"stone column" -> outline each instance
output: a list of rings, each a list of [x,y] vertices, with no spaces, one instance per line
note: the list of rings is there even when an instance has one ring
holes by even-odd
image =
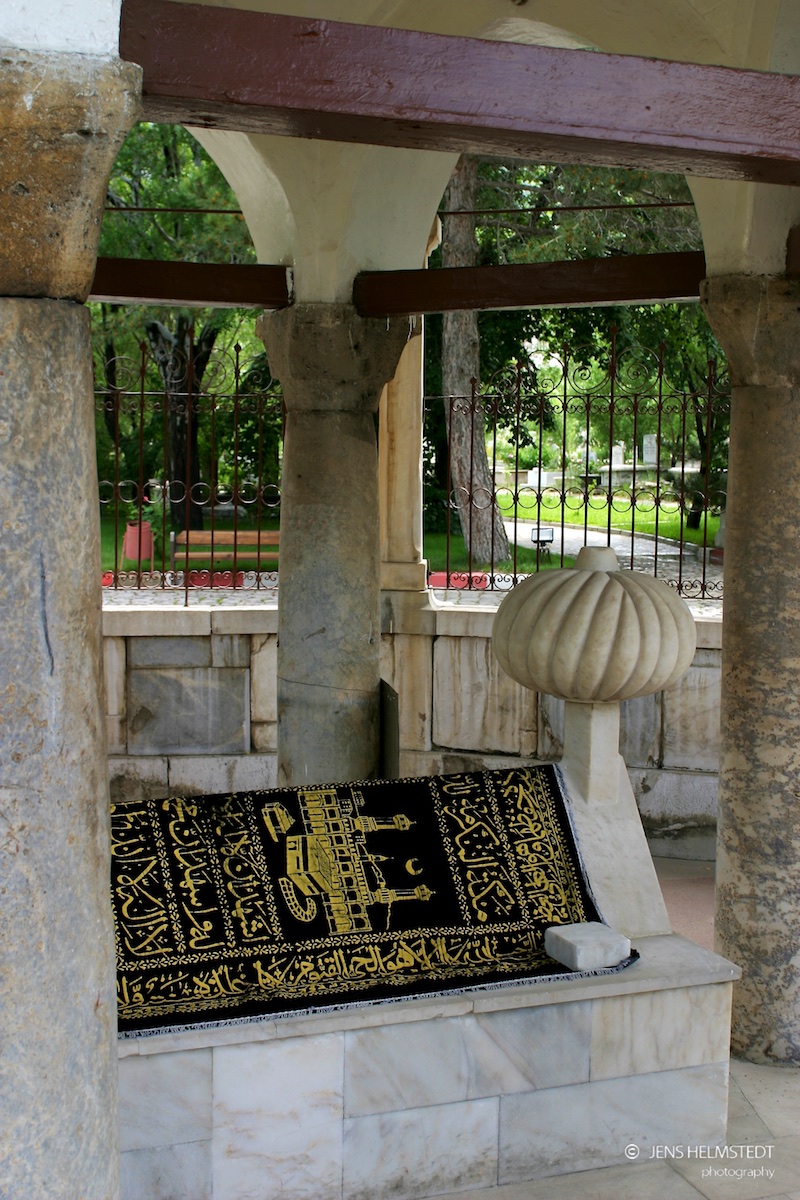
[[[423,559],[422,467],[423,441],[423,412],[422,379],[423,341],[421,321],[418,317],[415,331],[403,351],[394,377],[382,391],[380,407],[379,470],[381,497],[381,584],[384,591],[423,591],[426,586],[426,566]]]
[[[118,1194],[118,1141],[116,1103],[116,1012],[113,934],[109,897],[109,809],[102,696],[99,525],[89,316],[83,305],[94,273],[97,239],[108,175],[121,140],[135,117],[139,69],[89,56],[28,53],[5,48],[0,59],[0,437],[0,762],[0,1182],[0,1192],[13,1197],[104,1198]]]
[[[732,385],[728,505],[726,516],[719,815],[717,859],[716,934],[719,951],[743,967],[742,982],[734,988],[732,1050],[755,1062],[800,1063],[800,672],[800,316],[800,285],[781,278],[732,276],[708,279],[703,286],[703,305],[729,359]]]
[[[262,318],[258,330],[266,345],[271,371],[282,383],[287,413],[282,480],[278,672],[278,755],[280,784],[294,785],[373,777],[379,762],[380,549],[376,417],[382,386],[392,377],[408,333],[408,322],[361,319],[350,305],[300,304]]]

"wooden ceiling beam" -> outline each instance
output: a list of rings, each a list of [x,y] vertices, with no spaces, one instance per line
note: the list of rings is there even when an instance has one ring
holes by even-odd
[[[612,257],[529,264],[362,273],[354,280],[353,301],[360,315],[378,317],[420,313],[517,308],[588,307],[617,304],[690,301],[698,300],[700,284],[706,273],[704,253],[697,252]]]
[[[144,67],[143,115],[150,120],[250,132],[424,149],[519,157],[538,162],[564,161],[647,168],[794,185],[800,184],[800,76],[432,34],[161,0],[122,0],[120,56]]]
[[[282,266],[247,264],[214,264],[99,257],[89,300],[126,304],[134,303],[186,307],[250,307],[268,310],[287,307],[291,302],[291,271]]]
[[[706,276],[703,252],[690,252],[604,258],[495,267],[455,268],[361,273],[354,282],[353,301],[361,316],[381,317],[450,311],[513,308],[571,307],[699,299],[699,282]],[[280,309],[292,303],[290,270],[282,266],[205,264],[100,257],[89,299],[122,304]]]

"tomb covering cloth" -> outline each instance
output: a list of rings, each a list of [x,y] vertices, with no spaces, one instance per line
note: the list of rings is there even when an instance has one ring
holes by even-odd
[[[471,988],[565,973],[543,950],[547,926],[599,919],[584,879],[555,768],[542,766],[477,773],[151,800],[119,800],[112,805],[112,890],[117,948],[119,1030],[129,1034],[320,1009]]]

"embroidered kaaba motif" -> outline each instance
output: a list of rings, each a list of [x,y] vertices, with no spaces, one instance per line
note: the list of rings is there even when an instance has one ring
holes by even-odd
[[[389,999],[564,972],[543,952],[544,931],[549,925],[599,919],[584,882],[555,772],[551,766],[470,774],[145,801],[121,800],[112,806],[112,889],[117,943],[119,1031],[136,1032]]]

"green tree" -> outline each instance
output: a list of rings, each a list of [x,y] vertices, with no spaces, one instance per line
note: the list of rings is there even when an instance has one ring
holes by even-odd
[[[235,341],[244,346],[246,357],[263,350],[254,334],[254,316],[250,311],[194,309],[93,304],[95,353],[105,392],[102,410],[103,436],[98,436],[99,452],[108,468],[109,442],[120,447],[120,462],[114,466],[122,478],[137,481],[137,488],[152,475],[165,476],[175,483],[170,505],[172,522],[178,528],[202,526],[202,504],[186,506],[181,489],[186,479],[192,487],[202,479],[215,483],[218,465],[210,460],[207,413],[197,399],[212,352],[231,354]],[[110,177],[99,251],[103,256],[207,262],[254,262],[255,251],[236,199],[223,175],[193,137],[181,127],[142,123],[134,127],[122,147]],[[144,363],[146,391],[164,395],[167,411],[166,423],[153,404],[145,411],[128,396],[121,402],[131,375]],[[163,454],[164,424],[167,432],[166,450]],[[219,443],[220,454],[228,452],[224,442]]]
[[[625,254],[701,249],[700,230],[684,176],[580,166],[553,166],[486,160],[477,165],[478,184],[473,201],[476,263],[544,262]],[[474,324],[480,344],[480,373],[482,382],[525,353],[523,346],[534,346],[543,358],[563,359],[569,346],[566,369],[578,367],[590,373],[603,371],[613,351],[620,367],[634,357],[640,344],[657,356],[662,343],[668,386],[691,397],[688,422],[672,412],[663,413],[659,427],[668,444],[661,448],[699,458],[717,487],[727,459],[728,416],[726,407],[716,405],[707,393],[708,362],[725,363],[699,304],[686,304],[481,313]],[[606,406],[593,406],[586,390],[586,457],[591,442],[609,449],[611,440],[640,441],[650,418],[646,412],[628,411],[621,404],[612,427]],[[445,363],[450,352],[433,319],[425,390],[438,392],[436,355]],[[540,406],[538,417],[522,429],[522,439],[537,451],[554,416],[546,406]],[[427,433],[430,445],[443,457],[441,438],[429,417]],[[442,213],[444,228],[465,218]],[[695,508],[704,502],[698,491]]]

